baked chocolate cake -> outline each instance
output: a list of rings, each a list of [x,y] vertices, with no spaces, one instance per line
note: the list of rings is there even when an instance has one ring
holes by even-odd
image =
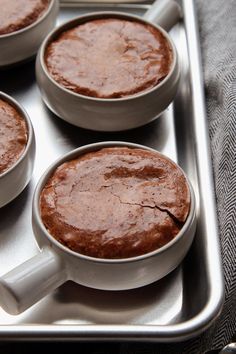
[[[60,242],[75,252],[94,257],[112,259],[132,257],[144,254],[157,249],[166,244],[176,236],[185,222],[189,212],[190,204],[190,193],[187,181],[183,173],[178,166],[157,152],[153,152],[141,149],[117,147],[113,148],[105,148],[95,152],[88,153],[73,160],[64,163],[57,168],[44,187],[41,193],[40,202],[41,219],[49,233]]]
[[[28,135],[26,123],[24,119],[15,108],[8,103],[0,99],[0,174],[4,172],[14,165],[19,158],[22,154],[25,149],[27,142],[27,135]]]
[[[49,73],[55,81],[64,87],[78,94],[100,98],[119,98],[136,94],[149,89],[155,86],[167,76],[171,68],[173,56],[172,50],[167,40],[161,31],[150,25],[141,22],[115,18],[103,18],[89,21],[74,28],[67,30],[58,36],[53,42],[49,44],[45,54],[45,60]]]
[[[26,27],[37,21],[39,17],[43,15],[49,6],[50,0],[0,0],[0,35],[11,33],[17,31]]]

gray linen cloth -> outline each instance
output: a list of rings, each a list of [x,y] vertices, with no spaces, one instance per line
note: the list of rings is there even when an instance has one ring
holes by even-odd
[[[222,314],[212,327],[202,335],[194,339],[184,343],[166,345],[162,344],[158,345],[139,344],[135,345],[127,344],[122,345],[121,354],[156,354],[181,353],[201,354],[210,349],[218,349],[229,343],[236,332],[236,0],[197,0],[196,3],[198,15],[203,63],[208,122],[211,142],[212,162],[214,175],[221,243],[222,256],[224,272],[226,296]]]

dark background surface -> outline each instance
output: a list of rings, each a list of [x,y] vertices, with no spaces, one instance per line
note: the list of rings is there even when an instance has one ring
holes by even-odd
[[[149,353],[158,354],[163,354],[167,353],[169,345],[134,343],[123,343],[123,344],[115,342],[113,343],[106,343],[102,342],[98,343],[83,343],[79,342],[65,343],[54,343],[50,342],[44,343],[24,343],[21,342],[17,343],[10,343],[0,344],[0,354],[32,354],[41,353],[45,354],[58,353],[64,353],[87,354],[151,354]],[[182,353],[182,349],[178,345],[174,345],[173,349],[173,353]],[[195,353],[202,353],[199,347],[199,351]],[[218,354],[218,350],[214,352]]]

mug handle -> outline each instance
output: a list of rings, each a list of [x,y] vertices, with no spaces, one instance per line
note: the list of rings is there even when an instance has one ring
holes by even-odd
[[[182,17],[182,10],[180,5],[174,0],[156,0],[148,11],[144,14],[143,18],[151,22],[156,23],[161,26],[161,27],[167,31],[169,31]]]
[[[48,247],[43,249],[40,253],[18,266],[0,278],[0,305],[8,314],[16,315],[21,313],[58,287],[67,280],[66,269],[60,257],[51,249]]]

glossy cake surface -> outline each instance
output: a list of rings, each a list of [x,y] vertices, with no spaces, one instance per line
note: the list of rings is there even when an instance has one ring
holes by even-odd
[[[41,193],[40,204],[41,217],[46,228],[53,237],[66,246],[76,252],[98,258],[106,258],[111,259],[132,257],[144,254],[160,248],[174,238],[182,227],[188,215],[190,206],[190,193],[186,178],[178,166],[158,153],[145,150],[144,149],[116,148],[105,148],[95,152],[88,153],[76,159],[64,163],[56,169],[44,187]]]
[[[42,16],[49,6],[50,0],[0,0],[0,35],[11,33],[17,31],[26,27],[38,20],[38,18]]]
[[[147,90],[155,86],[167,76],[171,67],[173,54],[167,39],[159,30],[152,26],[141,22],[115,18],[105,18],[90,21],[68,30],[59,35],[48,47],[45,54],[45,59],[48,70],[53,79],[66,88],[74,92],[87,96],[102,98],[119,98],[136,94]]]
[[[27,128],[26,123],[24,119],[17,111],[17,110],[8,103],[0,99],[0,174],[4,172],[14,165],[19,158],[22,154],[25,149],[27,142]]]

